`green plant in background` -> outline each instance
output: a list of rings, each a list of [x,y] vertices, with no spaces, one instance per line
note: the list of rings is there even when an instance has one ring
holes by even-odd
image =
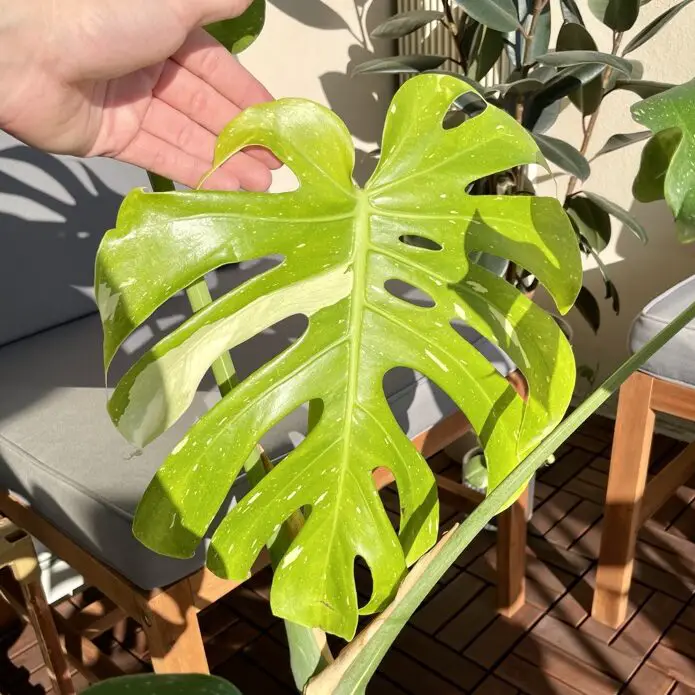
[[[613,220],[622,224],[645,243],[647,239],[646,231],[628,211],[599,195],[577,187],[591,175],[591,163],[586,157],[604,99],[617,90],[628,90],[644,98],[663,91],[672,85],[642,79],[643,65],[627,56],[652,38],[693,0],[682,0],[630,37],[626,36],[638,19],[641,3],[636,0],[589,0],[589,10],[613,32],[611,51],[601,51],[585,25],[575,0],[559,0],[562,24],[553,51],[550,47],[552,11],[550,0],[441,0],[441,10],[416,10],[395,15],[372,31],[374,39],[401,39],[424,29],[443,32],[450,36],[453,53],[446,55],[403,55],[395,58],[371,60],[356,67],[354,73],[383,73],[454,72],[477,86],[486,99],[514,116],[532,134],[546,158],[571,176],[562,202],[569,215],[583,252],[595,259],[604,279],[606,295],[617,315],[620,308],[618,292],[599,256],[610,242]],[[476,184],[483,193],[535,193],[524,167],[500,173]],[[580,112],[581,142],[579,149],[567,142],[546,134],[568,101]],[[601,316],[598,302],[586,287],[582,287],[576,306],[595,332],[599,329]],[[593,159],[648,138],[649,133],[614,134],[598,151]],[[651,141],[647,152],[655,161],[673,144],[666,133]],[[525,287],[534,286],[528,269],[511,266],[508,279]],[[504,79],[483,88],[478,83],[497,65]],[[653,192],[637,193],[638,200],[652,200]]]

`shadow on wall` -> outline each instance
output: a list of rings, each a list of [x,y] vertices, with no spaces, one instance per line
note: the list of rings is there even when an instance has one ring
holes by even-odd
[[[16,145],[0,151],[0,248],[0,295],[4,298],[0,305],[0,345],[95,310],[92,290],[94,257],[103,232],[113,226],[122,196],[110,188],[89,168],[77,163],[71,167],[60,159],[21,145]]]

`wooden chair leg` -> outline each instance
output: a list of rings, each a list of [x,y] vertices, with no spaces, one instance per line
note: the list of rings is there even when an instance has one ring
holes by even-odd
[[[27,615],[34,631],[55,692],[59,695],[75,695],[75,690],[53,617],[41,583],[39,564],[31,538],[7,519],[1,519],[0,524],[0,568],[9,567],[21,589]]]
[[[527,526],[527,511],[529,500],[529,492],[528,487],[516,502],[498,517],[497,560],[498,588],[498,612],[507,617],[513,616],[525,603],[525,578],[526,556]]]
[[[205,653],[192,592],[188,579],[184,579],[149,600],[143,612],[143,628],[147,636],[154,672],[171,674],[182,673],[209,673],[209,668]]]
[[[655,414],[651,407],[651,399],[654,379],[647,375],[636,372],[622,387],[620,392],[604,514],[599,561],[592,610],[592,618],[615,629],[624,622],[627,612],[629,591],[632,578],[634,553],[640,522],[640,510],[646,482],[655,420]]]

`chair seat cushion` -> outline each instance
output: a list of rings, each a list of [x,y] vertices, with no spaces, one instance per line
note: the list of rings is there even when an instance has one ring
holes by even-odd
[[[203,546],[192,560],[176,560],[154,554],[136,541],[131,532],[131,524],[138,501],[159,466],[189,428],[218,398],[214,382],[204,380],[188,413],[171,430],[141,451],[128,444],[115,429],[107,414],[101,350],[102,334],[98,316],[92,315],[0,348],[0,485],[22,496],[43,516],[70,537],[145,590],[168,584],[200,568],[204,562]],[[456,410],[450,399],[421,376],[399,369],[388,373],[384,387],[397,418],[410,437],[416,436]],[[125,342],[124,353],[117,356],[109,381],[114,383],[131,362],[189,313],[184,297],[176,297]],[[235,349],[232,354],[240,376],[247,376],[303,332],[304,321],[289,319]],[[270,457],[277,460],[299,443],[305,432],[307,412],[295,411],[261,440]],[[467,335],[503,375],[512,367],[506,357],[477,334]],[[230,492],[228,506],[248,490],[242,474]],[[232,286],[249,277],[243,264],[224,274],[232,277]]]
[[[650,302],[634,321],[630,335],[629,346],[632,353],[636,352],[691,304],[695,301],[695,275],[668,290]],[[689,386],[695,386],[695,321],[692,321],[675,336],[644,365],[642,371],[666,380]]]

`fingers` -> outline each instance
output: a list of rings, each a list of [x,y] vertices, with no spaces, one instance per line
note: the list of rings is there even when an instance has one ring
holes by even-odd
[[[192,32],[179,50],[171,58],[192,73],[205,81],[222,95],[242,109],[255,104],[273,100],[272,94],[240,64],[238,60],[205,31],[200,29]]]
[[[197,186],[200,180],[210,167],[209,163],[197,158],[170,144],[164,140],[141,130],[134,140],[118,155],[117,159],[148,170],[183,184],[192,188]],[[216,171],[205,183],[205,188],[219,190],[236,190],[240,188],[240,181],[224,167]]]
[[[194,3],[189,0],[169,0],[170,4],[176,5],[178,11],[182,13],[191,27],[200,26],[225,19],[236,17],[243,13],[251,4],[252,0],[196,0]]]
[[[158,99],[153,99],[143,121],[142,129],[149,134],[162,140],[176,149],[202,163],[206,171],[211,169],[216,139],[213,134],[184,114]],[[223,168],[226,174],[236,180],[244,190],[261,192],[268,189],[273,178],[268,167],[245,153],[241,152],[229,160]],[[176,180],[183,182],[177,175]]]
[[[195,113],[188,113],[196,120],[206,118],[208,123],[207,127],[214,133],[218,133],[242,110],[252,105],[274,100],[270,92],[225,49],[205,31],[199,30],[192,33],[179,51],[171,59],[189,74],[199,79],[198,84],[181,74],[181,85],[169,85],[171,93],[180,87],[182,96],[189,90],[194,90],[194,100],[198,100],[199,104],[193,104]],[[261,148],[250,148],[249,153],[271,168],[278,168],[282,165],[271,153]],[[179,75],[170,71],[168,77]],[[226,104],[220,101],[219,97],[225,100]]]

